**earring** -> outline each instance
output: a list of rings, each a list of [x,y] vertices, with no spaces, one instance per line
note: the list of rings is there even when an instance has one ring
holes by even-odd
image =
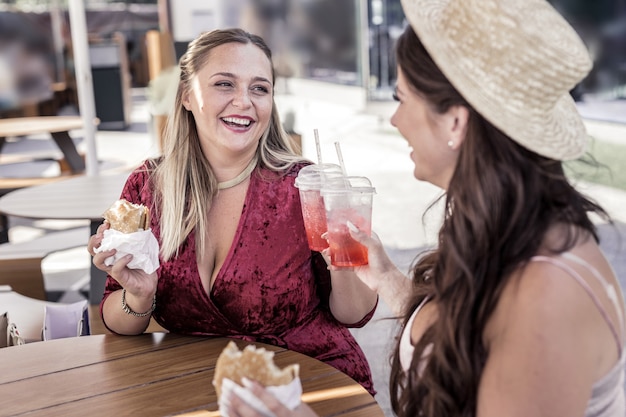
[[[451,140],[450,139],[447,143],[448,147],[452,149],[454,145],[454,142]]]

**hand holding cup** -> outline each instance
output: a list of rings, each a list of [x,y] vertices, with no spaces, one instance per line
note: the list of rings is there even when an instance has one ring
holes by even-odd
[[[368,248],[356,240],[351,235],[348,227],[350,223],[371,237],[372,202],[375,189],[368,178],[355,176],[342,177],[329,179],[325,182],[320,192],[324,202],[328,229],[326,235],[330,249],[331,265],[337,267],[355,267],[368,264]]]

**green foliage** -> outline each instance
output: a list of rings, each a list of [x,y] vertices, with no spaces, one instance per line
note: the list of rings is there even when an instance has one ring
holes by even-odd
[[[594,140],[591,144],[588,155],[580,161],[574,161],[566,164],[566,169],[569,175],[576,179],[580,179],[589,182],[616,188],[626,191],[626,138],[624,138],[624,142],[620,143],[598,140]]]

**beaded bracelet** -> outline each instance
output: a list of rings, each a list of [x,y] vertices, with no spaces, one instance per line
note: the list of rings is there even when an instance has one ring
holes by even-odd
[[[138,313],[134,311],[126,304],[126,300],[125,298],[126,294],[126,290],[124,289],[123,288],[122,295],[122,308],[124,312],[130,315],[132,315],[136,317],[145,317],[151,315],[154,311],[156,307],[156,294],[154,295],[151,308],[147,311],[143,313]]]

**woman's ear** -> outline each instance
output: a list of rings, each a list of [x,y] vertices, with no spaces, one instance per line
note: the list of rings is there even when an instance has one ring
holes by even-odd
[[[465,139],[469,118],[469,111],[467,107],[461,105],[457,105],[451,107],[446,114],[446,127],[449,139],[448,145],[454,150],[458,149]]]
[[[188,111],[192,110],[191,109],[189,97],[189,92],[187,92],[182,95],[182,103],[184,108]]]

